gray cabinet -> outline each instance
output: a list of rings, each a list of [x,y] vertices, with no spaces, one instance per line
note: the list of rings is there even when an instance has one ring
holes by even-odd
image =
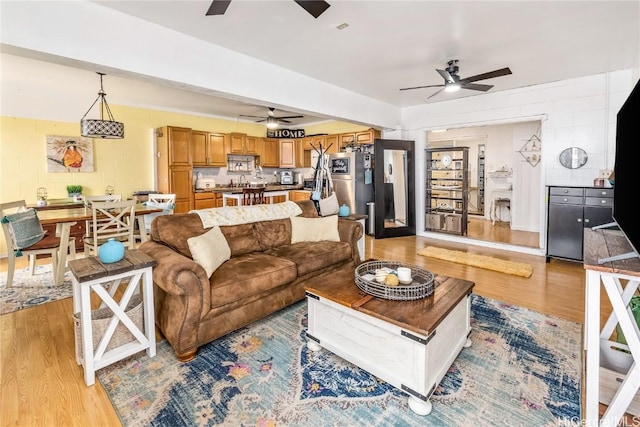
[[[583,239],[584,229],[612,222],[612,211],[614,190],[610,188],[580,187],[548,186],[547,203],[547,263],[552,257],[578,261],[583,261]]]
[[[469,186],[469,147],[444,147],[443,148],[431,149],[426,149],[426,183],[425,230],[442,232],[463,235],[467,235]]]

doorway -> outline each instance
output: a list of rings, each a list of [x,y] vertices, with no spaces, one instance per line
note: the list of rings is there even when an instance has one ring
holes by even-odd
[[[541,146],[540,138],[541,122],[537,120],[507,124],[459,128],[436,132],[427,132],[427,148],[437,148],[451,146],[469,146],[469,171],[468,216],[469,220],[466,238],[538,249],[540,248],[540,209],[539,202],[543,190],[541,185],[542,166],[539,161]],[[536,157],[536,162],[531,161],[531,153],[523,154],[523,149],[533,137],[538,143]]]

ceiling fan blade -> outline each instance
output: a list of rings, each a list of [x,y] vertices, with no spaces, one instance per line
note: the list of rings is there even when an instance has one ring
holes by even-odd
[[[286,116],[276,117],[276,119],[291,119],[302,118],[305,116],[299,115],[295,116]]]
[[[223,15],[226,11],[231,1],[232,0],[213,0],[207,12],[206,11],[206,16],[217,15]]]
[[[446,82],[451,83],[456,83],[456,81],[452,75],[447,71],[446,70],[442,70],[436,69],[437,72],[443,77]]]
[[[252,118],[265,119],[266,121],[266,118],[262,116],[245,115],[241,114],[238,116],[243,117]]]
[[[511,70],[507,67],[502,69],[496,70],[489,72],[465,78],[460,81],[462,84],[480,80],[489,79],[506,75],[512,74]]]
[[[400,91],[418,89],[427,88],[440,87],[444,87],[444,85],[429,85],[425,86],[411,87],[403,88],[399,89]]]
[[[324,1],[320,0],[295,0],[295,2],[303,8],[310,14],[315,18],[317,18],[325,11],[330,7],[330,4]]]
[[[444,86],[443,88],[437,91],[428,97],[427,99],[429,99],[435,96],[444,90]]]
[[[467,89],[481,91],[487,91],[493,87],[493,85],[489,85],[472,83],[467,83],[469,84],[462,84],[460,88]]]
[[[278,122],[290,124],[291,122],[292,121],[281,119],[283,118],[276,118],[276,119]]]

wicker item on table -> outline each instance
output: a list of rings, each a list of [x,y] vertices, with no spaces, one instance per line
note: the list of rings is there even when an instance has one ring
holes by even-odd
[[[373,296],[391,300],[414,300],[424,298],[433,294],[435,286],[434,275],[430,272],[419,267],[392,261],[369,261],[361,264],[355,269],[355,282],[358,287],[365,292]],[[400,267],[406,267],[411,269],[412,281],[410,284],[401,284],[397,286],[389,286],[385,284],[376,282],[375,280],[369,280],[363,277],[368,274],[375,275],[376,270],[386,268],[396,271]]]

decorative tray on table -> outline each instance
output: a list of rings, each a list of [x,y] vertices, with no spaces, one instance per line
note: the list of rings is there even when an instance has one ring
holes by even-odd
[[[391,300],[414,300],[424,298],[433,294],[435,286],[434,275],[430,272],[419,267],[392,261],[377,261],[368,261],[361,264],[355,269],[355,283],[361,290],[373,296]],[[391,286],[384,283],[379,283],[376,279],[376,272],[383,271],[388,274],[397,274],[398,267],[408,267],[411,271],[411,283],[401,283],[395,286]]]

